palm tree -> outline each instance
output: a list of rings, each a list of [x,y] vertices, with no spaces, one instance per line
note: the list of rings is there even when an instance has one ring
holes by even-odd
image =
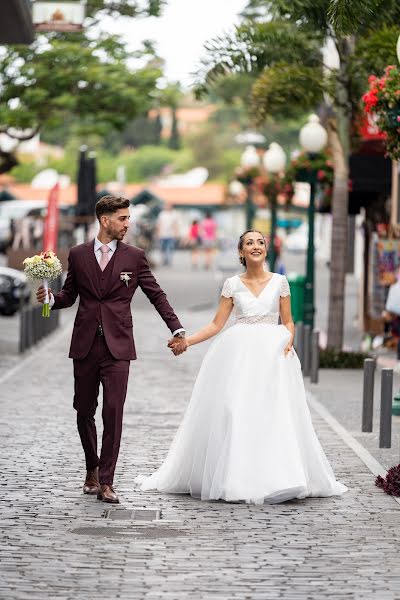
[[[332,211],[332,251],[330,279],[328,330],[328,345],[338,349],[342,348],[343,336],[348,204],[349,156],[352,144],[352,122],[359,109],[360,98],[367,85],[368,74],[381,72],[385,65],[396,60],[395,44],[398,34],[397,26],[390,25],[400,19],[400,7],[395,0],[357,0],[350,2],[346,0],[297,0],[289,3],[285,0],[250,0],[243,16],[243,23],[231,34],[214,39],[206,45],[206,56],[199,74],[198,93],[218,88],[219,82],[227,78],[235,78],[244,73],[253,75],[250,98],[250,109],[260,123],[271,117],[297,116],[325,102],[329,108],[329,117],[326,122],[335,171]],[[328,44],[336,51],[337,63],[336,67],[327,67],[323,51]]]

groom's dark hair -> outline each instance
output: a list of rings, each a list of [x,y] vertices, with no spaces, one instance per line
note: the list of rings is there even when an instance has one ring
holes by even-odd
[[[101,198],[96,204],[95,209],[97,219],[100,221],[101,216],[114,213],[120,209],[129,208],[130,204],[129,200],[125,198],[111,195],[106,195]]]

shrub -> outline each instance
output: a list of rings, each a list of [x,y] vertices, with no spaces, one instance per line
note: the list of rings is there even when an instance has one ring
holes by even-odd
[[[320,350],[320,368],[333,369],[363,369],[364,359],[369,358],[369,355],[361,352],[355,352],[339,351],[329,348],[328,349]]]

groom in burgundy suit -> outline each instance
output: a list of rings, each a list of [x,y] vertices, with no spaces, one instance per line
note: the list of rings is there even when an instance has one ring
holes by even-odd
[[[151,272],[143,250],[124,244],[122,240],[129,226],[129,200],[112,196],[104,196],[96,205],[96,213],[100,226],[97,238],[93,241],[73,247],[69,255],[66,281],[61,291],[53,295],[49,289],[51,310],[71,307],[79,294],[79,305],[74,325],[69,356],[73,359],[75,385],[74,406],[77,412],[77,425],[85,455],[87,472],[83,490],[87,494],[97,494],[97,499],[111,503],[119,503],[118,497],[113,487],[113,478],[118,456],[122,429],[123,408],[127,389],[130,361],[136,359],[130,307],[134,292],[139,285],[165,322],[175,338],[174,342],[178,345],[178,354],[186,350],[185,331]],[[103,424],[104,428],[100,458],[97,453],[97,436],[94,416],[96,411],[100,382],[103,387]],[[39,302],[44,302],[45,292],[41,286],[36,295]]]

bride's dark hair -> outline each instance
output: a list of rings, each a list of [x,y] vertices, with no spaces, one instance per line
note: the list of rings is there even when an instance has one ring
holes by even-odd
[[[239,253],[243,248],[244,240],[245,235],[249,233],[258,233],[262,236],[263,240],[265,235],[258,230],[253,229],[249,229],[242,233],[239,239],[238,245],[238,249]],[[246,262],[244,258],[244,257],[239,256],[240,263],[245,267],[246,267]]]

